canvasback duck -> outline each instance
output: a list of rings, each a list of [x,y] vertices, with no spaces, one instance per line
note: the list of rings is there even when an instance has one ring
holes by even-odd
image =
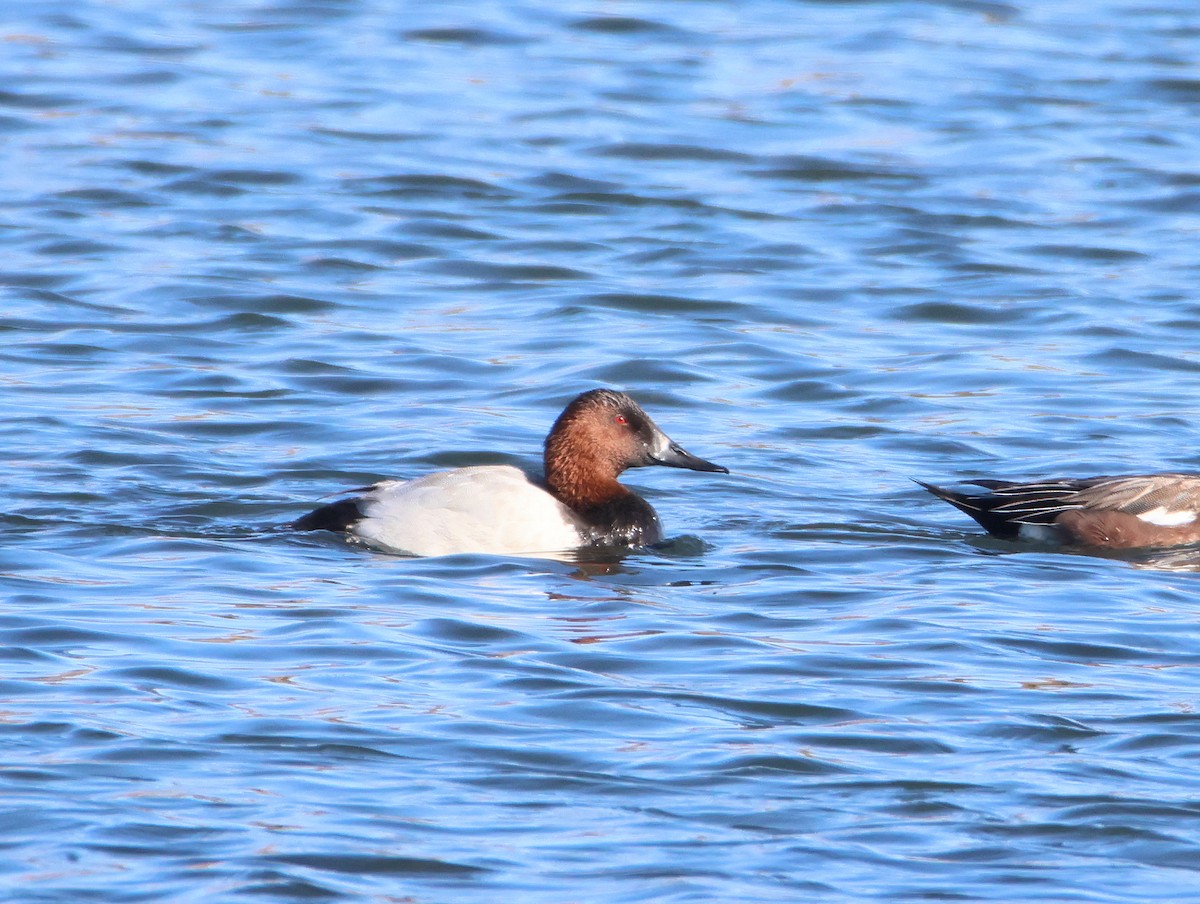
[[[969,515],[992,535],[1004,539],[1019,539],[1117,549],[1178,546],[1200,542],[1200,474],[1165,474],[1112,476],[1049,480],[1023,483],[998,480],[975,480],[966,482],[984,488],[988,492],[971,494],[955,492],[921,481],[915,481],[934,495]]]
[[[544,481],[507,464],[475,466],[434,473],[409,481],[385,481],[359,491],[359,495],[322,506],[293,523],[295,529],[339,531],[374,546],[418,556],[476,553],[528,555],[564,551],[587,546],[644,546],[662,540],[661,524],[653,508],[616,479],[627,468],[656,465],[727,474],[729,469],[694,456],[673,442],[627,394],[606,389],[593,389],[574,398],[556,420],[544,443]]]

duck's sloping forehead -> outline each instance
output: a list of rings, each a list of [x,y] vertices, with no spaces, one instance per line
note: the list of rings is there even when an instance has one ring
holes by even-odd
[[[570,425],[595,422],[597,418],[607,420],[611,415],[618,414],[623,415],[634,429],[640,432],[654,432],[658,430],[651,417],[630,397],[623,392],[602,388],[597,388],[580,394],[571,401],[560,415],[551,431],[551,435]]]
[[[582,393],[575,401],[582,404],[602,405],[613,408],[630,407],[640,410],[639,406],[626,393],[608,389],[596,389]]]
[[[645,414],[635,401],[623,392],[606,389],[593,389],[580,394],[568,404],[563,413],[572,417],[585,416],[588,412],[604,411],[622,411],[646,418]]]

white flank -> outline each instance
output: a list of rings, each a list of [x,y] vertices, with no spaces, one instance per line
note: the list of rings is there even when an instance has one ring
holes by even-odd
[[[1198,515],[1195,511],[1183,510],[1171,511],[1162,506],[1160,506],[1152,510],[1136,515],[1140,520],[1160,526],[1168,527],[1181,526],[1193,523]]]
[[[575,549],[584,541],[580,520],[552,495],[533,483],[523,471],[509,465],[472,466],[428,475],[411,481],[390,481],[377,485],[359,499],[365,517],[351,528],[352,533],[374,545],[419,556],[476,553],[529,555]]]
[[[1019,539],[1031,542],[1042,543],[1056,543],[1061,542],[1062,536],[1054,525],[1036,524],[1020,524],[1018,530]]]

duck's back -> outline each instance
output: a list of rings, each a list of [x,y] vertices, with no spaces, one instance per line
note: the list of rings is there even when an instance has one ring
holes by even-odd
[[[518,468],[502,465],[470,467],[435,473],[410,481],[392,481],[379,484],[354,501],[363,517],[350,527],[350,532],[372,544],[422,557],[462,553],[509,554],[562,551],[580,546],[585,538],[580,518]]]

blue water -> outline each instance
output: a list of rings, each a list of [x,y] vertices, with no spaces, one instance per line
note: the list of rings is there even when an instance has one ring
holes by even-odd
[[[1075,2],[482,2],[395,4],[374,0],[178,3],[43,0],[6,6],[0,25],[0,420],[0,895],[19,902],[361,902],[1200,901],[1200,577],[1194,551],[1104,558],[1005,545],[908,481],[1200,469],[1195,446],[1199,367],[1200,9],[1190,0]],[[653,469],[626,475],[657,507],[672,543],[610,562],[395,557],[279,526],[349,487],[474,462],[536,463],[543,433],[571,395],[600,384],[629,390],[684,447],[731,468],[731,476]]]

